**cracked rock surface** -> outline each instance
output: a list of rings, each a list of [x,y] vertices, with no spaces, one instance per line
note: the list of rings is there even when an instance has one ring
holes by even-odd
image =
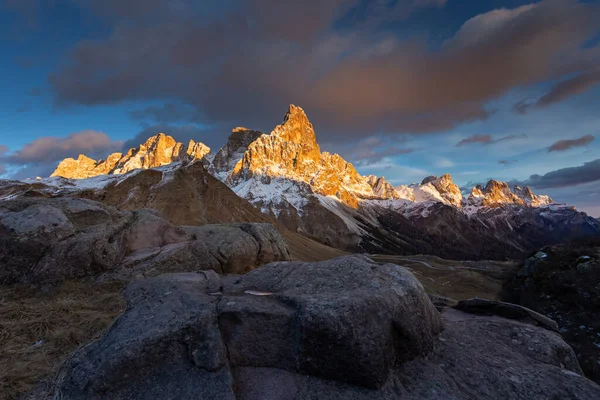
[[[169,274],[133,282],[123,291],[128,303],[126,311],[101,338],[80,349],[63,366],[59,374],[57,395],[62,399],[456,399],[501,398],[505,399],[600,398],[600,387],[583,377],[572,350],[554,331],[493,315],[475,315],[450,308],[440,315],[414,276],[403,268],[392,264],[378,265],[364,256],[354,255],[317,263],[279,262],[269,264],[242,275],[219,276],[215,271]]]

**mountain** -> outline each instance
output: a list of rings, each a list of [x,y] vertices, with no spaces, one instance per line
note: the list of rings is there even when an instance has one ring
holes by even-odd
[[[158,167],[180,161],[202,160],[210,154],[210,148],[201,143],[190,140],[187,146],[182,143],[176,141],[171,137],[160,132],[147,140],[137,148],[132,148],[124,155],[118,152],[110,155],[104,160],[97,161],[81,154],[77,159],[69,158],[62,160],[50,177],[60,177],[74,179],[80,179],[109,174],[123,174],[138,169],[145,169]]]
[[[162,133],[151,138],[137,149],[130,150],[126,156],[115,154],[100,162],[83,157],[62,161],[53,176],[89,176],[101,174],[116,175],[138,168],[167,168],[175,172],[150,179],[151,172],[129,179],[128,190],[116,182],[104,189],[103,200],[120,207],[158,207],[174,214],[181,205],[180,199],[195,199],[194,195],[180,189],[198,181],[200,172],[181,172],[185,177],[178,175],[178,170],[190,171],[189,162],[201,159],[203,180],[216,181],[213,176],[229,187],[235,194],[251,203],[272,221],[276,221],[290,231],[339,249],[376,253],[409,254],[422,253],[457,259],[498,259],[523,257],[534,248],[577,237],[600,234],[600,222],[565,204],[557,204],[547,196],[533,194],[530,188],[516,186],[511,189],[507,183],[491,180],[485,186],[476,185],[466,199],[450,175],[426,177],[420,184],[393,186],[382,177],[360,175],[354,167],[339,155],[321,151],[314,128],[302,108],[291,105],[282,122],[269,134],[241,127],[234,129],[225,146],[213,157],[208,148],[200,143],[191,142],[187,147]],[[165,186],[164,202],[159,207],[155,188]],[[195,223],[204,223],[199,213],[189,213]],[[237,215],[232,203],[221,210]],[[137,180],[151,179],[149,183],[132,183]],[[78,187],[86,186],[85,182],[77,182]],[[105,179],[99,176],[90,180]]]

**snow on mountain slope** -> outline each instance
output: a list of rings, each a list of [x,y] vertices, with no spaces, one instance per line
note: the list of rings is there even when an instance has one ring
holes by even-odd
[[[238,196],[247,200],[270,218],[274,218],[289,229],[331,246],[353,251],[435,254],[446,258],[493,258],[518,257],[535,247],[570,238],[600,233],[600,222],[566,205],[555,204],[548,196],[534,195],[529,188],[515,186],[512,190],[505,182],[489,181],[485,186],[477,185],[466,198],[449,175],[426,177],[420,184],[393,186],[382,177],[360,175],[353,166],[339,155],[321,151],[312,125],[301,108],[291,105],[282,122],[269,134],[242,128],[235,128],[225,146],[213,157],[206,146],[192,141],[185,146],[162,134],[151,138],[137,149],[132,149],[124,156],[117,153],[100,162],[81,156],[77,160],[69,159],[62,161],[54,175],[85,179],[66,179],[55,176],[37,182],[45,187],[39,190],[64,192],[88,190],[111,194],[115,202],[124,202],[132,207],[137,204],[135,182],[145,185],[141,192],[149,196],[144,205],[154,204],[151,195],[157,190],[170,199],[161,188],[177,191],[187,184],[177,171],[185,169],[184,175],[202,185],[206,171],[228,186]],[[129,179],[145,169],[158,170],[160,174],[148,172],[143,179]],[[123,194],[122,183],[125,179],[130,192]],[[12,196],[12,189],[3,191],[3,196]],[[202,165],[191,163],[199,159]],[[164,208],[173,211],[178,207]],[[28,182],[33,187],[38,183]]]

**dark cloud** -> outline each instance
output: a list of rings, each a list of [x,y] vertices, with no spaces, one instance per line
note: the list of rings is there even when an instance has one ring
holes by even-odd
[[[64,138],[50,137],[40,137],[29,143],[25,144],[22,148],[7,156],[7,161],[15,164],[36,163],[60,160],[67,157],[77,157],[81,152],[89,156],[96,154],[109,152],[121,147],[122,142],[118,141],[112,141],[109,136],[102,132],[88,130],[80,132],[73,133]]]
[[[458,147],[469,144],[477,143],[486,145],[489,144],[498,143],[511,140],[527,138],[527,134],[514,134],[506,136],[497,139],[493,139],[491,135],[474,135],[470,137],[463,139],[459,142],[455,145]]]
[[[573,95],[578,94],[587,90],[600,82],[600,69],[588,73],[584,73],[572,78],[559,83],[555,86],[546,94],[539,99],[536,103],[536,107],[542,107],[559,102]]]
[[[0,148],[0,164],[11,167],[17,171],[13,177],[18,178],[41,176],[49,176],[56,166],[58,162],[67,157],[76,157],[81,153],[93,158],[101,158],[110,153],[121,149],[123,143],[119,141],[113,141],[105,133],[89,130],[71,134],[65,138],[51,137],[40,137],[31,142],[26,144],[20,149],[9,154],[6,148]]]
[[[518,113],[523,114],[527,113],[531,107],[542,108],[562,101],[568,98],[586,91],[599,83],[600,83],[600,69],[596,69],[591,71],[582,73],[572,78],[560,82],[554,86],[534,103],[523,101],[517,102],[513,108]]]
[[[560,140],[554,143],[548,148],[548,152],[560,151],[564,151],[570,149],[574,147],[579,147],[586,146],[594,140],[594,136],[590,135],[587,135],[576,139]]]
[[[537,188],[556,188],[573,186],[586,183],[593,182],[600,180],[600,159],[595,159],[597,160],[587,162],[580,166],[564,168],[549,172],[543,175],[533,175],[522,184]]]
[[[483,105],[514,87],[529,85],[586,70],[600,60],[599,48],[581,46],[598,32],[598,5],[568,0],[548,0],[510,10],[498,9],[467,20],[455,35],[433,52],[425,42],[401,39],[379,27],[387,21],[405,17],[418,7],[441,7],[445,1],[423,0],[387,2],[365,2],[357,0],[311,0],[300,2],[267,0],[197,1],[183,0],[176,2],[129,0],[94,2],[80,0],[83,8],[103,16],[113,28],[109,37],[101,40],[83,40],[71,51],[66,63],[49,78],[56,103],[103,104],[134,100],[174,100],[192,107],[198,112],[184,115],[196,121],[201,114],[203,123],[226,123],[229,127],[240,125],[267,131],[291,102],[304,106],[315,125],[326,135],[333,137],[356,135],[367,129],[371,132],[435,132],[454,127],[461,123],[488,118],[490,113]],[[160,109],[146,110],[159,116]],[[352,12],[362,6],[360,14]]]
[[[512,164],[516,162],[516,160],[499,160],[498,163],[507,166],[505,165],[509,165]]]

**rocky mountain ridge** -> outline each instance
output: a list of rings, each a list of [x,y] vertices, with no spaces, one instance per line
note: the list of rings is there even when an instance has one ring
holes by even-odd
[[[130,158],[137,154],[136,163],[118,163],[109,173],[117,174],[134,166],[142,168],[166,162],[170,159],[184,160],[181,165],[200,157],[208,172],[267,215],[290,230],[336,248],[377,253],[422,253],[457,259],[521,257],[534,248],[570,238],[600,233],[600,222],[567,205],[554,203],[549,197],[533,194],[530,188],[514,187],[512,191],[507,183],[495,181],[474,187],[466,199],[450,175],[426,177],[420,184],[393,186],[382,177],[360,175],[353,165],[338,155],[321,151],[314,129],[303,109],[291,104],[282,122],[269,135],[242,127],[234,129],[227,143],[214,158],[205,150],[193,157],[184,156],[193,146],[183,147],[171,138],[160,135],[150,139],[136,151],[130,151]],[[123,195],[125,199],[136,198],[135,187]],[[85,185],[84,181],[70,181],[75,186]],[[177,162],[163,168],[181,168]],[[91,169],[95,174],[101,169]],[[58,169],[54,175],[61,175]]]
[[[82,154],[76,159],[68,158],[61,161],[51,176],[73,179],[81,179],[110,174],[123,174],[138,169],[146,169],[158,167],[180,161],[202,160],[210,154],[210,148],[200,142],[190,140],[187,146],[174,140],[171,136],[160,133],[149,138],[137,148],[132,148],[124,155],[118,152],[110,154],[105,160],[94,160]]]

